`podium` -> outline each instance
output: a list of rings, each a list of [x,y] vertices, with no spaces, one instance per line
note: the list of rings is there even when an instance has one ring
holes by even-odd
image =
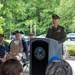
[[[45,75],[46,67],[48,63],[48,62],[52,57],[57,56],[62,59],[62,43],[60,43],[57,41],[53,39],[43,38],[32,38],[30,41],[30,75]]]

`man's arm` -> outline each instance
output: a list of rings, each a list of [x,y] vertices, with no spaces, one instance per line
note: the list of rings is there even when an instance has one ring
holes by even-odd
[[[49,28],[46,35],[46,38],[51,38],[52,30],[52,28]]]
[[[61,44],[62,43],[66,40],[66,31],[63,27],[62,29],[61,36],[62,36],[60,40]]]

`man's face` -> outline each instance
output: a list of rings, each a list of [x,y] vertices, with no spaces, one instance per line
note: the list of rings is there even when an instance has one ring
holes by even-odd
[[[34,38],[34,35],[31,35],[30,38]]]
[[[20,40],[21,36],[20,32],[19,34],[18,32],[16,35],[15,33],[15,38],[18,40]]]
[[[52,19],[54,25],[58,25],[60,19]]]
[[[0,35],[0,41],[1,43],[4,39],[4,37]]]

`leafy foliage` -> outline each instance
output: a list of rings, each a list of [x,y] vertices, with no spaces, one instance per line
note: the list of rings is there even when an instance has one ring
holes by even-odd
[[[75,56],[75,50],[72,49],[70,50],[69,51],[70,56]]]
[[[34,34],[34,26],[36,22],[36,33],[37,35],[41,34],[46,33],[48,28],[51,26],[52,26],[52,21],[51,17],[52,19],[51,15],[54,13],[58,14],[61,18],[60,23],[60,25],[64,26],[68,34],[70,32],[75,32],[75,12],[74,7],[75,9],[75,3],[74,5],[75,1],[73,0],[66,0],[68,1],[62,0],[0,0],[0,24],[1,28],[3,28],[5,35],[6,33],[9,37],[10,32],[12,32],[16,30],[17,29],[24,31],[26,35],[29,35],[30,31],[30,25],[32,22],[32,30]]]
[[[64,0],[60,0],[60,4],[59,7],[55,8],[56,13],[60,14],[61,18],[61,20],[60,24],[64,26],[68,34],[70,32],[75,32],[74,27],[75,29],[75,24],[74,26],[75,22],[74,19],[75,21],[74,15],[75,17],[75,9],[74,11],[75,6],[74,2],[75,2],[74,0],[66,0],[68,1]]]
[[[70,56],[75,56],[75,45],[67,45],[68,47],[68,51]]]

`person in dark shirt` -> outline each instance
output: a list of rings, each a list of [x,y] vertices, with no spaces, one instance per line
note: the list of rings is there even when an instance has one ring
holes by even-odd
[[[62,54],[64,54],[63,47],[63,43],[66,39],[66,33],[65,28],[59,25],[60,18],[57,14],[53,14],[52,17],[53,25],[55,26],[50,27],[48,30],[47,35],[46,33],[46,38],[51,38],[58,41],[58,43],[62,43]]]
[[[52,27],[48,29],[48,31],[46,35],[46,38],[51,38],[56,40],[62,43],[65,41],[66,37],[66,33],[64,27],[60,26],[59,24],[60,18],[57,14],[53,14],[52,17],[53,25],[55,26],[52,26]]]
[[[6,48],[5,47],[0,45],[0,64],[6,60],[7,55]]]

